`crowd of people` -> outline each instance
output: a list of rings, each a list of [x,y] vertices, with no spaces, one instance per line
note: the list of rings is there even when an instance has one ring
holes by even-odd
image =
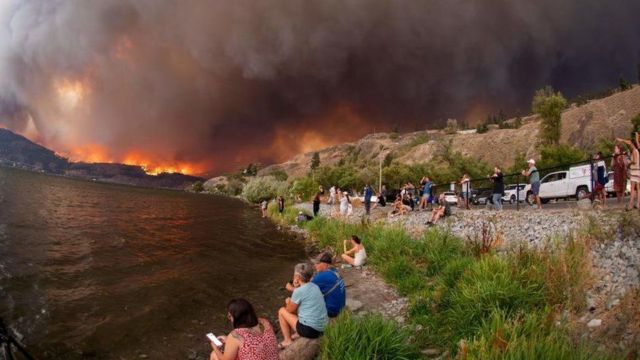
[[[253,307],[246,299],[235,299],[230,301],[227,307],[227,317],[233,329],[229,334],[218,338],[223,345],[219,346],[211,342],[212,350],[209,360],[253,360],[257,359],[274,360],[279,358],[279,351],[287,347],[299,337],[314,339],[322,336],[330,320],[337,317],[343,310],[346,304],[346,286],[338,271],[333,265],[334,259],[331,253],[323,252],[313,259],[312,263],[300,263],[294,266],[292,279],[285,285],[285,289],[291,293],[277,313],[279,326],[283,340],[278,342],[274,329],[267,319],[257,317]],[[366,261],[366,252],[361,239],[353,234],[350,239],[344,241],[342,259],[344,266],[363,266]]]

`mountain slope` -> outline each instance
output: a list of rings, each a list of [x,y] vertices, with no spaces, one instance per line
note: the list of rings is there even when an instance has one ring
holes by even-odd
[[[443,131],[433,130],[415,132],[401,135],[385,133],[372,134],[354,142],[329,147],[318,151],[322,165],[336,165],[344,158],[357,154],[362,161],[380,161],[390,152],[396,161],[409,164],[430,161],[443,146],[450,144],[452,150],[486,162],[491,165],[510,167],[514,162],[518,154],[523,154],[528,158],[537,156],[539,119],[535,114],[522,119],[523,123],[519,129],[502,129],[492,128],[488,133],[478,134],[475,130],[461,131],[455,134],[447,134]],[[631,126],[630,119],[640,113],[640,86],[634,86],[632,89],[614,94],[606,98],[593,100],[582,106],[573,105],[562,113],[562,124],[561,143],[572,145],[588,151],[594,151],[598,140],[602,138],[628,137]],[[308,172],[313,152],[298,155],[284,163],[268,166],[260,171],[261,175],[267,174],[277,168],[283,169],[292,178],[303,176]]]

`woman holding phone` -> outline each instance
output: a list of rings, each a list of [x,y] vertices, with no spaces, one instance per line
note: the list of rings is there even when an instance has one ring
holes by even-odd
[[[213,349],[210,355],[210,360],[256,360],[260,359],[269,360],[275,360],[279,359],[277,340],[273,329],[269,321],[263,318],[257,318],[254,310],[251,304],[245,299],[232,299],[228,305],[228,312],[227,316],[234,329],[228,336],[222,336],[218,338],[224,343],[224,352],[214,342],[210,342]]]

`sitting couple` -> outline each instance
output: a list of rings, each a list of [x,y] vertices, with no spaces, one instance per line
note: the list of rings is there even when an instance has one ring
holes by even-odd
[[[346,302],[346,291],[344,282],[332,265],[332,255],[326,252],[319,255],[314,261],[314,267],[306,263],[297,264],[294,269],[293,281],[286,284],[286,289],[292,292],[292,297],[285,300],[285,306],[279,309],[278,317],[283,336],[283,341],[279,346],[283,348],[291,344],[296,337],[317,338],[321,336],[328,322],[328,318],[337,317],[344,307]]]

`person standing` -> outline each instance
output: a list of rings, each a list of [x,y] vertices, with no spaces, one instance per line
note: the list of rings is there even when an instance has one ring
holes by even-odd
[[[616,144],[614,148],[614,154],[611,161],[611,168],[613,169],[614,177],[614,182],[613,186],[616,194],[617,202],[620,204],[622,204],[624,200],[624,194],[626,189],[627,179],[627,167],[626,156],[623,152],[619,144]]]
[[[471,190],[471,184],[469,175],[465,173],[462,178],[460,182],[461,186],[461,193],[463,201],[463,205],[465,209],[469,210],[470,208],[469,202]]]
[[[523,170],[522,175],[529,178],[529,183],[531,186],[531,194],[534,196],[535,202],[537,205],[537,209],[542,209],[541,202],[539,194],[540,190],[540,178],[539,173],[535,165],[535,159],[531,159],[527,161],[529,166],[528,170]]]
[[[618,138],[616,141],[625,143],[630,146],[631,152],[631,161],[629,169],[630,180],[631,184],[631,190],[629,203],[625,210],[629,211],[633,208],[640,209],[640,153],[639,149],[640,145],[640,133],[636,132],[635,135],[635,143],[632,141]],[[636,203],[634,206],[634,196],[636,199]]]
[[[329,189],[329,199],[327,203],[330,205],[332,205],[335,203],[336,197],[336,188],[337,187],[333,186]]]
[[[419,208],[420,210],[424,210],[426,209],[428,204],[431,197],[431,193],[432,183],[429,177],[428,176],[424,176],[421,181],[422,189],[422,196],[420,202]]]
[[[594,191],[595,199],[599,200],[603,208],[606,204],[606,198],[605,187],[607,180],[606,165],[602,158],[602,154],[603,153],[599,152],[593,156],[593,161],[594,159],[593,177],[595,180],[595,184]]]
[[[314,217],[317,217],[320,209],[320,205],[321,201],[320,196],[321,196],[321,192],[317,192],[313,200],[313,211]]]
[[[265,199],[264,199],[261,204],[262,216],[264,218],[266,218],[268,213],[268,201]]]
[[[504,192],[504,185],[503,174],[497,165],[494,169],[494,174],[490,176],[490,177],[494,184],[492,196],[495,211],[502,211],[502,199]]]
[[[364,202],[365,212],[368,217],[370,215],[371,205],[371,199],[373,195],[373,190],[369,184],[367,184],[364,189]]]
[[[282,216],[285,208],[285,201],[283,197],[284,196],[279,196],[278,199],[277,204],[278,202],[278,210],[280,215]]]

